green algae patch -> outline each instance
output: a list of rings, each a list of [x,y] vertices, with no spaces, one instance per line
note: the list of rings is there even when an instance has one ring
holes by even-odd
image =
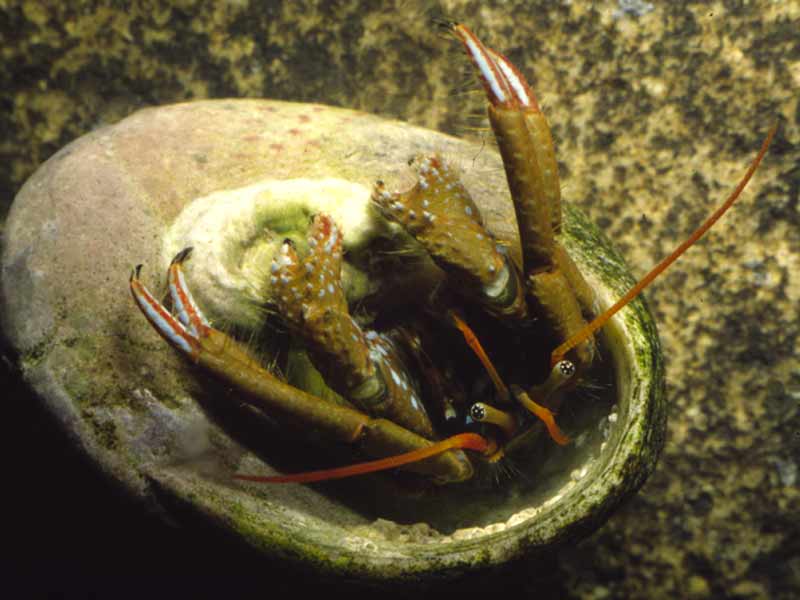
[[[116,426],[113,421],[100,419],[90,411],[86,410],[82,412],[82,416],[90,426],[94,434],[95,439],[107,450],[114,450],[117,446],[119,442],[116,433]]]

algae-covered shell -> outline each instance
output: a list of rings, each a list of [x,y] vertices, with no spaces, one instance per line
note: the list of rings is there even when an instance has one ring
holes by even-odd
[[[500,159],[496,152],[438,133],[352,111],[320,106],[255,100],[228,100],[189,103],[146,110],[71,143],[42,166],[18,194],[7,223],[2,263],[3,327],[19,355],[26,380],[89,456],[137,497],[180,520],[182,510],[202,515],[266,554],[295,560],[325,571],[382,579],[452,573],[492,564],[574,540],[596,528],[652,471],[665,434],[665,408],[660,347],[653,321],[641,299],[622,311],[603,331],[604,361],[613,371],[616,394],[610,413],[584,439],[553,459],[537,484],[507,492],[444,492],[397,507],[372,479],[329,486],[256,486],[232,481],[233,470],[261,471],[274,461],[260,446],[258,456],[250,450],[261,424],[248,429],[243,415],[231,416],[202,390],[207,380],[156,335],[138,311],[127,289],[131,267],[144,262],[152,282],[161,281],[170,255],[182,245],[196,244],[191,286],[212,316],[242,329],[257,327],[264,312],[254,308],[260,290],[248,275],[270,252],[271,229],[288,214],[273,209],[301,196],[311,199],[293,205],[295,224],[323,198],[336,197],[333,210],[365,210],[370,188],[377,179],[401,187],[408,176],[408,158],[439,152],[463,171],[462,179],[498,238],[514,238],[514,219]],[[605,307],[632,284],[623,262],[598,230],[567,204],[563,241]],[[366,249],[382,225],[357,214],[341,217],[353,253]],[[346,275],[354,297],[375,284],[355,269]]]

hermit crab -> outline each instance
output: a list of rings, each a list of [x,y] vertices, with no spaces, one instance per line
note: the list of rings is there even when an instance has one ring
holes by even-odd
[[[193,286],[184,269],[192,252],[197,257],[208,250],[200,246],[182,248],[167,269],[171,311],[143,285],[138,266],[129,280],[134,299],[149,322],[174,348],[242,393],[269,416],[301,424],[332,439],[352,444],[373,461],[296,475],[261,476],[239,473],[236,478],[270,482],[311,482],[401,466],[442,484],[470,479],[479,465],[495,463],[546,433],[553,444],[569,444],[570,438],[556,422],[567,397],[591,372],[602,352],[593,334],[709,228],[738,197],[766,151],[770,136],[742,182],[724,205],[691,238],[612,306],[603,311],[592,289],[561,241],[562,215],[558,169],[549,127],[525,78],[502,54],[486,47],[465,25],[447,24],[448,29],[461,41],[487,93],[489,121],[501,154],[515,219],[511,236],[492,232],[448,156],[433,154],[412,157],[417,180],[409,187],[395,192],[379,179],[370,193],[368,210],[383,232],[369,252],[346,249],[347,226],[323,210],[307,215],[307,229],[273,241],[268,251],[257,254],[264,265],[256,286],[275,329],[285,339],[270,370],[244,343],[212,326],[190,291]],[[387,288],[353,291],[360,273],[382,272]]]
[[[711,225],[739,195],[765,153],[771,134],[744,178],[721,208],[681,247],[637,284],[606,236],[569,202],[561,204],[552,141],[529,86],[503,55],[486,48],[465,26],[448,24],[474,64],[489,98],[489,118],[498,148],[358,111],[324,105],[260,99],[199,100],[144,109],[73,141],[43,164],[18,193],[3,230],[0,311],[4,332],[18,353],[25,379],[89,459],[146,506],[176,522],[213,524],[265,555],[302,563],[318,571],[384,580],[458,574],[566,545],[599,527],[651,474],[665,437],[667,408],[662,353],[653,317],[638,292]],[[393,472],[307,485],[265,485],[240,479],[281,477],[297,483],[389,466]]]

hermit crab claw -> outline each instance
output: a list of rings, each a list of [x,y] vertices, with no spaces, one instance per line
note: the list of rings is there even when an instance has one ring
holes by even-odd
[[[278,312],[308,350],[312,362],[331,388],[372,416],[385,417],[427,438],[434,438],[434,430],[413,383],[389,338],[375,331],[364,331],[351,316],[341,283],[342,235],[334,220],[326,214],[318,214],[313,217],[308,236],[308,253],[301,259],[290,242],[284,242],[272,262],[270,280]]]
[[[374,189],[371,198],[372,203],[387,219],[400,225],[421,244],[435,262],[448,274],[451,288],[460,290],[467,299],[477,303],[497,317],[519,319],[527,315],[519,269],[509,258],[505,250],[485,227],[481,213],[467,190],[461,183],[454,169],[439,155],[419,157],[415,162],[418,175],[416,184],[406,192],[388,192],[380,181]]]
[[[185,283],[181,265],[190,255],[193,249],[188,246],[174,257],[168,270],[168,287],[177,318],[170,313],[149,291],[140,281],[141,265],[137,265],[130,275],[130,286],[132,294],[141,311],[156,330],[170,345],[192,358],[196,358],[201,349],[200,339],[209,335],[210,325],[196,304]]]

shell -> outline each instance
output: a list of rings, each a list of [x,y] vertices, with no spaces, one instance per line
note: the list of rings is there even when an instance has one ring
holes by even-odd
[[[7,223],[3,259],[3,325],[19,355],[26,380],[94,462],[146,503],[179,520],[188,513],[200,514],[267,554],[307,563],[322,571],[382,579],[446,574],[504,562],[527,552],[542,552],[584,536],[603,523],[615,507],[642,484],[654,467],[666,431],[662,356],[654,323],[642,299],[625,308],[603,331],[607,363],[613,367],[617,396],[612,412],[597,425],[601,431],[552,462],[537,485],[494,496],[455,489],[399,507],[371,479],[329,487],[240,485],[228,478],[233,469],[264,470],[263,461],[228,434],[232,426],[248,428],[242,415],[230,417],[203,387],[209,382],[159,339],[135,308],[126,287],[131,266],[144,262],[150,282],[162,277],[173,251],[191,243],[210,250],[197,253],[187,278],[211,315],[243,330],[258,328],[264,313],[257,309],[259,265],[269,253],[270,231],[259,228],[272,198],[332,196],[343,211],[362,203],[376,179],[401,188],[409,177],[408,158],[438,152],[456,165],[491,230],[501,239],[514,240],[515,223],[499,156],[490,150],[438,133],[352,111],[321,106],[257,100],[202,101],[147,110],[72,142],[43,165],[18,194]],[[566,205],[564,242],[597,294],[600,305],[609,305],[632,284],[624,263],[603,235],[577,211]],[[366,246],[380,227],[362,211],[343,221],[353,251]],[[355,270],[347,276],[354,298],[373,285]],[[241,439],[263,436],[263,430],[252,426]],[[358,498],[384,497],[376,509]],[[256,214],[255,224],[243,216]]]

